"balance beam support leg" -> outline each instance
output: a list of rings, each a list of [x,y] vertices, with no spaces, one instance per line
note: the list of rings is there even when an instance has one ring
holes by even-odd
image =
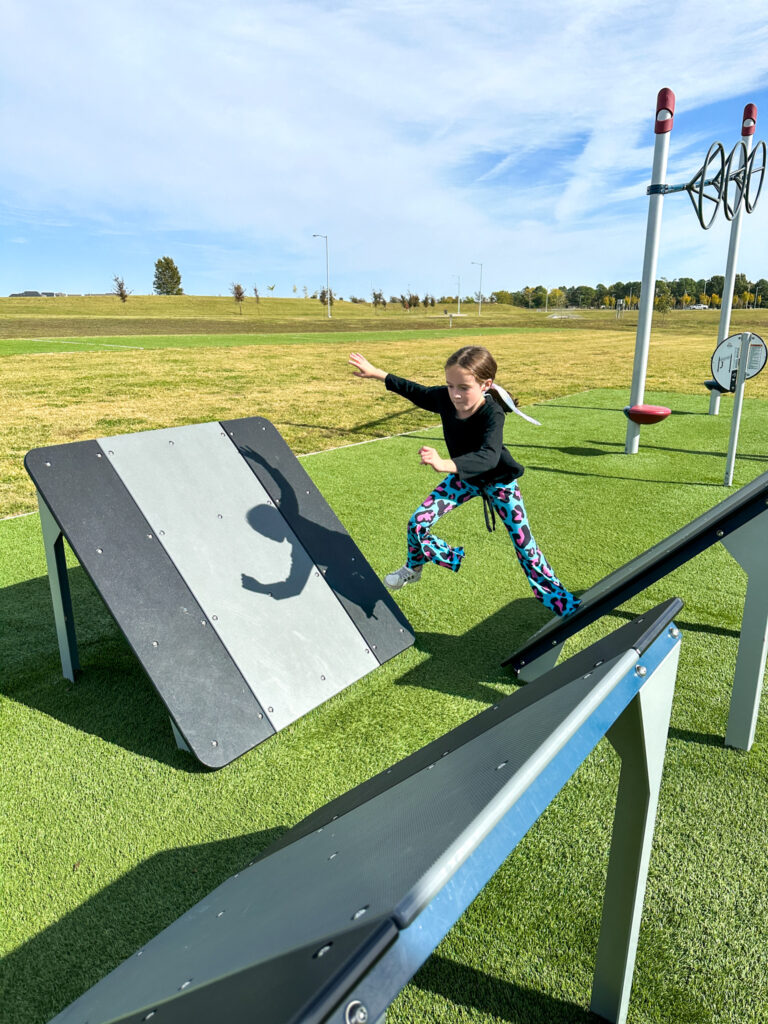
[[[748,574],[748,578],[725,742],[726,746],[749,750],[753,742],[759,708],[768,648],[768,547],[764,541],[768,517],[767,511],[722,540],[723,545]]]
[[[564,642],[560,642],[531,662],[523,667],[517,674],[518,679],[522,682],[530,683],[542,675],[554,668],[563,649]]]
[[[606,735],[622,759],[622,763],[590,1009],[613,1024],[624,1024],[627,1014],[665,751],[679,652],[678,644],[656,670]]]
[[[37,496],[49,582],[63,675],[74,683],[75,675],[80,667],[67,569],[63,535],[49,508],[38,491]]]

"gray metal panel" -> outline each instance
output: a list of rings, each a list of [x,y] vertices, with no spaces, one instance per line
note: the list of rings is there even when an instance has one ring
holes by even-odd
[[[413,643],[413,634],[408,621],[305,470],[272,423],[260,416],[221,422],[223,427],[307,551],[310,557],[323,571],[327,582],[363,636],[367,647],[383,662],[400,653]]]
[[[195,987],[277,956],[279,952],[310,945],[345,929],[362,909],[361,920],[392,914],[399,927],[406,927],[550,763],[636,663],[637,653],[631,649],[525,708],[337,820],[262,859],[217,888],[56,1018],[56,1024],[80,1024],[87,1018],[95,1022],[134,1012],[138,993],[145,1007],[173,996],[188,978]]]
[[[158,541],[154,533],[95,440],[32,450],[26,455],[25,466],[73,550],[123,632],[196,757],[210,767],[222,767],[275,732],[217,636],[207,624],[207,618]]]
[[[99,439],[101,446],[252,689],[279,730],[375,668],[377,660],[284,519],[218,422]]]

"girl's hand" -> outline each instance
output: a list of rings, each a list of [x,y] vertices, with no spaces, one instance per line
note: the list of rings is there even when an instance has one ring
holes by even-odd
[[[354,375],[358,377],[383,380],[387,377],[385,372],[375,367],[360,353],[350,353],[348,363],[356,368]]]
[[[437,472],[444,473],[456,471],[456,467],[452,460],[443,459],[434,448],[427,446],[423,446],[419,451],[420,460],[422,464],[431,466]]]

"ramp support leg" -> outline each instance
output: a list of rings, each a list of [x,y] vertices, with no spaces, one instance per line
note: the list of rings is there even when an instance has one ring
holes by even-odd
[[[719,411],[721,396],[721,392],[713,388],[710,392],[709,408],[708,415],[718,416]]]
[[[680,647],[679,642],[653,673],[633,700],[606,734],[622,760],[590,1010],[615,1024],[623,1024],[626,1020],[649,862]]]
[[[177,726],[173,718],[169,718],[174,738],[178,748],[184,751],[192,753],[190,748]]]
[[[44,547],[63,676],[74,682],[76,673],[80,668],[72,605],[66,563],[63,534],[46,503],[38,491],[37,496]]]
[[[754,739],[768,649],[768,548],[765,537],[768,526],[768,511],[749,522],[721,541],[728,551],[748,574],[748,578],[725,742],[727,746],[749,750]]]

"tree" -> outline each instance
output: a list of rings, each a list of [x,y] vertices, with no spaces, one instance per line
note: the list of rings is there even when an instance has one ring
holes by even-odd
[[[131,293],[130,291],[126,290],[124,280],[117,275],[114,275],[113,280],[114,281],[113,294],[119,297],[124,304]]]
[[[276,286],[277,285],[273,284],[267,286],[269,291],[272,292],[273,292]]]
[[[242,305],[246,296],[245,295],[245,291],[243,287],[240,283],[232,283],[230,290],[235,302],[238,304],[240,314],[242,314]]]
[[[654,305],[658,312],[664,315],[672,309],[673,305],[673,298],[669,284],[666,280],[662,278],[657,282],[656,291],[656,295]]]
[[[334,294],[332,290],[327,291],[324,287],[320,292],[318,296],[319,300],[322,305],[326,305],[329,301],[331,307],[334,305],[335,299]]]
[[[174,261],[169,257],[162,257],[155,262],[154,291],[159,295],[180,295],[184,293],[181,284],[181,274]]]

